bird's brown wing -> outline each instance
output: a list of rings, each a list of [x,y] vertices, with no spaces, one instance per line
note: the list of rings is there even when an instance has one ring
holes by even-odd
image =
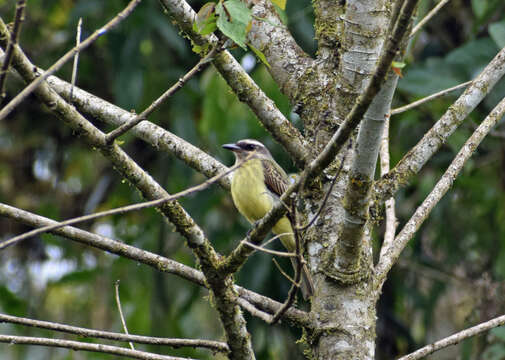
[[[281,196],[285,192],[289,185],[287,178],[287,176],[282,169],[277,166],[272,161],[264,160],[263,159],[262,163],[264,171],[264,180],[267,187],[270,191],[279,196]]]

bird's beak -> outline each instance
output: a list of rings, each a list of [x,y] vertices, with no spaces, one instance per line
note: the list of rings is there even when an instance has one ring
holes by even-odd
[[[229,144],[224,144],[223,143],[222,148],[232,151],[236,152],[235,151],[241,150],[241,148],[235,144],[233,143]]]

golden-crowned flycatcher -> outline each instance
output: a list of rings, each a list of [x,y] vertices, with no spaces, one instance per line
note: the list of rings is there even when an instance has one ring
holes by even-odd
[[[285,172],[275,161],[267,148],[257,140],[245,139],[232,144],[226,144],[221,147],[233,151],[237,162],[246,161],[232,173],[231,192],[234,203],[241,214],[251,223],[263,218],[271,209],[289,185],[288,177]],[[285,215],[275,225],[272,229],[274,234],[281,234],[280,239],[285,248],[291,252],[295,252],[296,244],[290,220]],[[310,274],[305,264],[303,263],[301,277],[302,281],[301,286],[302,294],[305,299],[313,295],[314,289]],[[295,258],[291,258],[292,264],[296,266]]]

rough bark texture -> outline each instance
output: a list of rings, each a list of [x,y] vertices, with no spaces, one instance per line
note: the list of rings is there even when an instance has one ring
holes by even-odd
[[[308,333],[307,339],[315,359],[374,359],[375,345],[375,324],[376,320],[375,297],[369,274],[372,267],[370,237],[370,226],[365,226],[359,237],[362,244],[362,254],[357,254],[362,260],[359,264],[361,275],[348,285],[329,278],[324,272],[325,263],[331,262],[332,252],[337,243],[345,243],[347,234],[342,234],[345,219],[349,220],[344,200],[346,189],[351,185],[347,179],[353,163],[353,148],[349,147],[342,151],[334,162],[313,185],[303,200],[308,219],[314,216],[341,161],[345,158],[345,164],[327,204],[316,223],[308,232],[306,238],[310,266],[314,276],[316,294],[312,301],[312,310],[318,325],[317,330]],[[375,68],[384,40],[389,21],[386,1],[358,1],[334,2],[320,0],[314,2],[316,21],[316,36],[319,42],[317,65],[306,72],[314,71],[318,76],[310,76],[310,82],[298,91],[304,95],[296,99],[303,104],[300,114],[305,123],[305,132],[312,141],[316,153],[323,147],[350,110],[357,97],[367,85]],[[358,165],[353,168],[362,169]]]

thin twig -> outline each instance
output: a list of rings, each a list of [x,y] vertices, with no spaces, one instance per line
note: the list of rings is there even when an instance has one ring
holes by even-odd
[[[127,7],[117,15],[104,26],[96,31],[78,46],[75,47],[69,51],[64,55],[46,71],[34,80],[3,108],[0,112],[0,120],[4,119],[15,107],[37,88],[40,83],[59,69],[77,53],[82,51],[94,42],[100,37],[117,25],[129,15],[132,13],[135,8],[142,0],[131,0]]]
[[[271,323],[272,317],[271,315],[265,312],[260,310],[246,300],[240,297],[237,298],[237,303],[251,314],[259,318],[268,323]]]
[[[452,87],[438,92],[428,96],[406,105],[398,108],[392,109],[390,114],[395,115],[404,112],[420,105],[424,103],[445,95],[451,92],[465,87],[472,83],[472,80],[460,84]]]
[[[304,262],[304,260],[301,254],[301,241],[299,232],[296,228],[298,224],[296,206],[294,200],[292,204],[292,209],[293,223],[295,226],[294,232],[295,244],[296,266],[294,268],[295,271],[294,280],[288,294],[287,298],[281,307],[273,316],[271,322],[272,325],[277,323],[286,311],[291,307],[295,300],[296,294],[301,284],[302,279],[301,278],[302,269]]]
[[[457,344],[466,339],[475,336],[484,332],[505,324],[505,315],[500,316],[467,329],[435,342],[431,344],[419,349],[412,353],[397,359],[400,360],[415,360],[423,358],[430,354],[449,346]]]
[[[433,209],[447,192],[463,168],[466,162],[473,154],[480,143],[491,130],[496,123],[504,116],[505,112],[505,97],[488,115],[461,148],[443,175],[411,217],[396,237],[390,246],[383,250],[382,254],[376,267],[376,287],[380,288],[384,282],[388,273],[392,267],[397,261],[401,253],[411,239],[429,215]]]
[[[418,24],[414,27],[409,36],[409,37],[413,37],[433,16],[447,3],[451,0],[441,0],[424,18],[420,20]]]
[[[307,225],[304,226],[294,230],[304,231],[308,229],[317,219],[320,215],[326,204],[332,191],[338,177],[339,177],[340,173],[343,168],[347,155],[349,151],[346,151],[337,170],[328,190],[326,193],[322,203],[317,212]],[[352,140],[349,140],[348,148],[347,149],[349,150],[352,146]]]
[[[225,172],[217,175],[200,184],[164,198],[144,202],[104,211],[92,214],[74,218],[52,225],[42,227],[22,234],[0,243],[0,250],[1,250],[18,242],[42,233],[48,232],[64,226],[71,225],[111,215],[122,214],[147,208],[161,205],[165,203],[193,193],[204,190],[209,186],[223,177],[226,176],[237,168],[242,165],[243,162],[239,162],[230,168]]]
[[[146,265],[161,272],[178,276],[203,287],[208,287],[203,273],[195,269],[151,252],[134,247],[119,241],[114,240],[76,228],[69,226],[56,229],[52,232],[84,245],[93,247]],[[169,345],[174,340],[174,346],[194,346],[211,347],[197,344],[206,340],[167,339],[144,337],[136,335],[127,336],[123,334],[119,334],[73,327],[69,327],[70,331],[66,330],[67,325],[55,324],[66,329],[58,330],[57,331],[73,332],[82,336],[110,338],[121,341],[129,341],[165,345]],[[33,227],[57,223],[47,218],[0,203],[0,215],[20,222]],[[235,285],[234,289],[249,302],[271,313],[275,313],[281,304],[269,298]],[[311,322],[303,311],[296,309],[290,309],[284,316],[298,326],[311,327]],[[54,323],[41,322],[46,326],[50,326]],[[4,320],[5,315],[0,315],[0,323]],[[24,324],[38,327],[39,325]],[[36,321],[30,319],[26,321]]]
[[[272,260],[281,274],[293,284],[295,284],[295,283],[294,279],[285,272],[275,258],[272,258]]]
[[[87,338],[99,338],[120,341],[131,341],[136,343],[169,346],[176,348],[183,347],[206,348],[213,351],[228,352],[228,346],[223,342],[200,339],[189,339],[167,338],[133,335],[127,335],[120,333],[110,332],[72,326],[63,324],[32,319],[13,316],[4,314],[0,314],[0,323],[9,323],[45,329],[76,335]]]
[[[297,180],[287,188],[280,198],[281,202],[287,199],[300,188],[301,184],[306,183],[307,179],[312,179],[321,173],[333,160],[348,140],[354,130],[359,124],[375,96],[380,90],[407,29],[412,14],[419,0],[405,0],[391,35],[383,46],[383,50],[375,71],[365,91],[360,95],[342,123],[324,148],[315,159],[310,162]],[[285,213],[284,205],[276,203],[269,212],[261,219],[257,221],[251,230],[249,238],[253,243],[260,242],[268,232]],[[244,263],[252,251],[250,247],[238,245],[229,256],[220,263],[219,268],[220,273],[233,273]]]
[[[188,72],[140,114],[128,122],[123,124],[106,135],[106,142],[110,144],[116,138],[122,135],[139,123],[144,120],[170,97],[183,87],[185,83],[207,66],[214,58],[217,53],[222,50],[222,43],[221,41],[204,57]]]
[[[69,97],[71,104],[73,101],[73,91],[76,81],[79,56],[79,52],[76,52],[74,58],[72,74],[71,83],[70,93]],[[81,39],[82,23],[82,17],[80,17],[78,23],[77,27],[76,42],[76,47],[78,47],[80,43]]]
[[[492,130],[491,132],[490,130],[489,136],[496,137],[496,138],[505,139],[505,131]],[[478,125],[475,121],[476,120],[470,119],[469,127],[471,127],[474,132],[478,127],[479,123]]]
[[[119,286],[120,280],[115,281],[115,298],[120,317],[124,332],[126,335],[130,335],[129,334],[122,310],[119,293]],[[132,350],[135,350],[134,346],[132,342],[129,342],[129,345]]]
[[[297,257],[296,253],[278,251],[264,248],[263,246],[258,246],[249,242],[245,240],[242,240],[246,245],[251,247],[259,251],[261,251],[270,254],[282,257]]]
[[[8,75],[9,69],[13,56],[15,46],[18,42],[21,28],[21,25],[24,20],[24,12],[26,5],[26,0],[18,0],[16,5],[16,9],[14,19],[13,29],[11,33],[7,47],[5,51],[5,58],[1,68],[0,69],[0,99],[3,99],[5,96],[5,83]]]
[[[118,355],[126,357],[144,360],[190,360],[187,358],[175,357],[171,356],[161,355],[153,353],[135,350],[115,346],[100,344],[95,344],[68,340],[36,337],[0,335],[0,343],[31,345],[37,345],[62,348],[66,348],[74,350],[81,350],[101,353]]]
[[[272,237],[263,243],[262,247],[265,247],[272,242],[278,239],[280,239],[281,236],[290,234],[292,233],[280,233],[282,234],[278,234]],[[247,241],[247,238],[243,240]]]

